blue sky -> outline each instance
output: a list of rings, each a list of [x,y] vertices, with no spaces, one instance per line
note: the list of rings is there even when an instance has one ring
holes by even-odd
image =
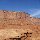
[[[27,12],[33,16],[38,17],[40,17],[40,0],[0,0],[0,10],[5,10],[18,11],[22,11]]]

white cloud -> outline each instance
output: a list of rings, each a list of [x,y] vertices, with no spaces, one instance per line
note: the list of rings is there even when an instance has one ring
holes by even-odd
[[[33,17],[38,17],[39,14],[40,16],[40,9],[30,9],[30,12]]]

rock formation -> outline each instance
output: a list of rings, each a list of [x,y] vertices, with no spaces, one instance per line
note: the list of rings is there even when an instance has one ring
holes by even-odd
[[[24,39],[21,40],[40,40],[40,18],[35,18],[31,16],[30,14],[24,12],[6,11],[6,10],[0,10],[0,31],[5,29],[14,29],[15,30],[15,29],[19,29],[17,30],[20,35],[22,33],[21,31],[19,32],[20,29],[22,29],[25,30],[24,34],[27,34],[26,32],[28,32],[28,36],[26,35],[27,36],[26,39],[25,39],[25,36]],[[29,31],[26,30],[29,29]],[[32,30],[32,32],[30,30]],[[29,35],[31,35],[30,37]],[[30,31],[30,32],[29,31]],[[20,32],[21,32],[21,33]]]

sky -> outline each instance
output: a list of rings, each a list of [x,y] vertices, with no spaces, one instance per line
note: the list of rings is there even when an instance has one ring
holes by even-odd
[[[7,10],[12,11],[16,11],[20,12],[18,11],[26,12],[27,14],[27,12],[33,16],[34,17],[39,17],[40,19],[40,0],[0,0],[0,10]]]

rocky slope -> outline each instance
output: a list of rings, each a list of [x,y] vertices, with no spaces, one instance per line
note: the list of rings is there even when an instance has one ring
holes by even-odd
[[[32,37],[33,37],[33,40],[35,40],[34,38],[37,38],[37,37],[40,38],[40,18],[34,18],[30,15],[28,13],[25,13],[25,12],[14,12],[14,11],[11,11],[11,12],[10,11],[0,10],[0,29],[12,29],[13,28],[13,29],[26,29],[26,30],[29,29],[35,32],[33,32]],[[36,34],[34,35],[34,34]],[[30,40],[32,40],[30,39]],[[35,36],[36,35],[36,36]],[[36,39],[37,40],[37,39]]]
[[[39,29],[40,31],[39,27],[40,29],[39,25],[40,27],[40,19],[31,17],[32,16],[27,13],[23,12],[12,12],[3,10],[1,11],[0,12],[0,29],[5,28],[16,28],[14,27],[19,28],[25,28],[23,29],[27,28],[31,28],[29,27],[34,28],[35,28],[35,27]]]

